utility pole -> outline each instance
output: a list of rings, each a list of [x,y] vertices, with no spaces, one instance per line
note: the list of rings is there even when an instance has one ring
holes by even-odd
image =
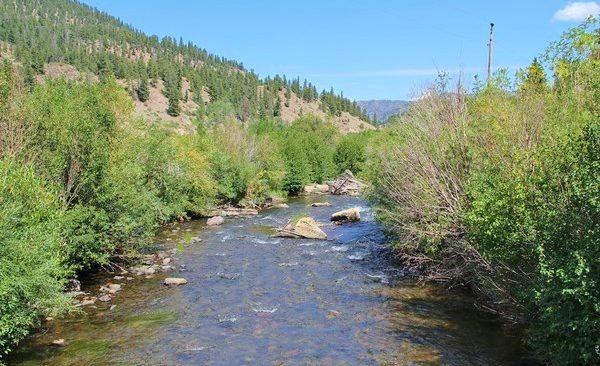
[[[488,56],[487,77],[487,82],[489,86],[492,76],[492,69],[493,49],[493,35],[494,23],[490,23],[490,33],[488,47]]]

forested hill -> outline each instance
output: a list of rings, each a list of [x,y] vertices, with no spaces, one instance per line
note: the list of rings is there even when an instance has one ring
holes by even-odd
[[[252,71],[246,70],[242,63],[214,55],[191,43],[169,37],[149,36],[114,17],[82,3],[66,0],[14,0],[0,2],[0,58],[7,58],[22,64],[26,82],[31,85],[47,76],[86,77],[95,81],[113,74],[136,101],[136,112],[144,117],[169,120],[177,123],[179,128],[184,130],[193,126],[192,119],[208,114],[229,115],[243,121],[256,117],[280,117],[285,121],[290,121],[303,114],[313,114],[330,118],[344,133],[372,128],[370,118],[358,104],[331,90],[319,92],[311,82],[280,76],[261,78]]]

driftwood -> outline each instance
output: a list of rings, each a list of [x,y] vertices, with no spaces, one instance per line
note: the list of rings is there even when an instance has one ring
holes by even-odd
[[[346,170],[339,178],[334,181],[328,182],[330,189],[330,194],[337,195],[359,195],[367,185],[355,178],[353,174],[350,170]]]

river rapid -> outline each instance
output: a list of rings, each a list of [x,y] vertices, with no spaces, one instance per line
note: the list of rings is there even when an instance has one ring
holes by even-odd
[[[206,227],[206,220],[195,220],[163,230],[156,238],[157,248],[178,249],[172,260],[177,271],[115,282],[113,274],[99,273],[85,279],[83,290],[97,293],[100,286],[109,282],[122,284],[123,289],[109,302],[88,307],[80,314],[44,323],[42,329],[24,342],[7,361],[14,366],[196,365],[521,365],[522,355],[517,338],[510,335],[499,320],[475,309],[472,298],[465,294],[447,291],[437,286],[417,284],[403,273],[402,269],[388,259],[385,235],[366,202],[359,198],[335,196],[294,198],[289,203],[289,208],[267,209],[252,217],[226,219],[222,226]],[[274,229],[301,215],[309,215],[326,224],[323,228],[330,238],[326,241],[273,238]],[[359,206],[362,218],[361,222],[342,225],[328,225],[332,212]],[[178,287],[168,287],[161,284],[164,277],[185,277],[189,283]],[[307,207],[313,202],[331,202],[331,207]],[[52,341],[61,338],[66,341],[63,347],[51,346]]]

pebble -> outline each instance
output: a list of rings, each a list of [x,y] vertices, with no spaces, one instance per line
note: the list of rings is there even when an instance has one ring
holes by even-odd
[[[110,311],[112,311],[118,306],[114,304],[112,306],[111,304]]]
[[[112,299],[110,295],[106,294],[101,296],[98,299],[99,301],[106,302],[110,301]]]
[[[109,284],[108,287],[109,289],[119,291],[122,289],[122,285],[120,284]]]
[[[125,278],[124,276],[114,276],[114,277],[113,279],[117,280],[121,280]]]

